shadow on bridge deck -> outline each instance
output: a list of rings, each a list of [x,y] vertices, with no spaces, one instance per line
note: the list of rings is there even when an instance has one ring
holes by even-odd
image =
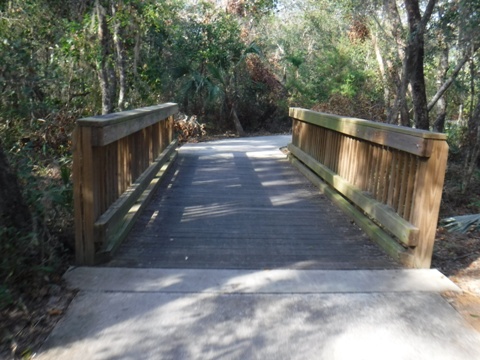
[[[338,209],[333,205],[293,167],[289,163],[279,148],[288,144],[291,136],[271,136],[225,140],[185,145],[179,149],[179,156],[176,164],[138,221],[127,239],[107,266],[121,267],[231,269],[267,269],[280,268],[303,269],[383,269],[400,268],[399,264],[387,256]]]

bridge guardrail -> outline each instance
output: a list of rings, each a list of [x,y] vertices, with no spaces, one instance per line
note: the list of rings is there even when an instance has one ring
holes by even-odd
[[[360,227],[390,255],[408,267],[423,268],[430,268],[448,154],[448,147],[445,134],[431,132],[364,120],[321,113],[299,108],[290,108],[290,116],[293,120],[293,131],[292,142],[289,146],[290,161],[334,202],[353,218]]]
[[[106,260],[126,236],[138,214],[153,193],[161,177],[175,160],[177,141],[173,139],[173,115],[178,112],[178,106],[172,102],[164,104],[111,114],[78,119],[73,136],[73,168],[76,260],[78,264],[92,265]]]

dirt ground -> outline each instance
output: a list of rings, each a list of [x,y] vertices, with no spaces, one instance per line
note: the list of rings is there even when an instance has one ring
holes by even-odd
[[[0,312],[0,359],[8,360],[12,359],[28,359],[32,357],[53,329],[55,325],[61,318],[76,293],[75,291],[67,288],[64,283],[60,281],[50,283],[37,290],[36,294],[24,298],[21,304],[17,304]]]
[[[454,282],[463,290],[463,294],[444,294],[447,299],[464,317],[473,326],[480,332],[480,230],[475,231],[465,234],[450,232],[439,226],[437,233],[432,262],[432,268],[437,268]],[[466,192],[462,192],[460,188],[460,175],[462,171],[462,160],[458,155],[450,154],[446,176],[439,219],[455,216],[480,213],[480,174],[478,170],[473,178],[470,186]]]
[[[480,332],[480,232],[464,234],[449,233],[443,229],[439,228],[435,245],[434,254],[432,261],[432,268],[438,269],[460,287],[463,293],[459,294],[449,293],[444,294],[445,298],[459,311],[468,322]]]

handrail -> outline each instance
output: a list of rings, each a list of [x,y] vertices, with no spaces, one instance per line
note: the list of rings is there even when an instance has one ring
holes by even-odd
[[[445,135],[426,131],[321,113],[297,108],[290,108],[290,116],[293,120],[293,135],[292,142],[289,146],[291,161],[327,195],[355,220],[367,233],[375,241],[393,257],[410,267],[425,268],[430,267],[436,228],[448,153],[448,148]]]
[[[173,115],[178,112],[178,106],[173,103],[159,105],[105,115],[78,119],[73,136],[73,166],[76,260],[78,264],[92,265],[106,260],[125,237],[139,213],[144,206],[159,183],[159,179],[173,162],[175,158],[177,141],[173,139]]]

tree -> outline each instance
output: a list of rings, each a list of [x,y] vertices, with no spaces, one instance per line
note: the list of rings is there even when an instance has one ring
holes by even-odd
[[[118,10],[124,8],[124,1],[102,0],[96,0],[95,7],[95,13],[97,20],[97,30],[98,42],[100,50],[96,66],[102,95],[102,114],[107,114],[113,112],[115,108],[121,111],[125,109],[125,105],[127,93],[126,55],[125,53],[123,35],[124,33],[121,19],[122,15]],[[113,25],[109,26],[110,21]]]
[[[465,195],[469,187],[475,169],[477,168],[480,157],[480,95],[478,99],[473,112],[470,117],[469,121],[467,137],[467,141],[469,142],[469,146],[466,149],[466,153],[464,165],[464,169],[462,179],[462,191]]]
[[[387,109],[387,122],[409,126],[410,122],[410,107],[416,128],[429,129],[432,125],[435,130],[442,131],[445,119],[448,115],[448,100],[445,96],[447,91],[459,78],[468,60],[478,49],[478,1],[466,0],[433,0],[417,1],[407,0],[400,2],[399,0],[367,1],[345,0],[347,11],[356,14],[362,14],[370,20],[372,49],[376,56],[378,69],[383,83],[385,105]],[[435,106],[437,104],[435,117],[430,119]],[[403,19],[407,20],[404,26]]]
[[[429,119],[428,115],[424,69],[424,36],[427,24],[429,21],[433,12],[436,0],[429,1],[423,15],[421,14],[418,0],[405,0],[405,4],[409,28],[409,33],[405,57],[406,67],[405,65],[406,72],[404,75],[405,79],[404,81],[408,80],[412,88],[412,97],[414,117],[414,121],[417,128],[422,129],[429,130]]]

